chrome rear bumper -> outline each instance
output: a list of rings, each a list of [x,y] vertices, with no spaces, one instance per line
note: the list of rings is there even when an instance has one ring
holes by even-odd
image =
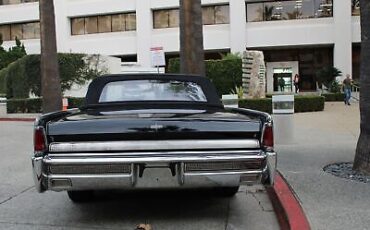
[[[93,190],[116,189],[161,188],[187,188],[210,187],[227,187],[238,186],[244,183],[260,183],[273,185],[276,166],[276,153],[260,151],[234,151],[167,152],[133,153],[112,153],[108,154],[90,153],[50,154],[40,157],[32,157],[32,162],[36,187],[39,192],[47,190],[59,191],[70,190]]]

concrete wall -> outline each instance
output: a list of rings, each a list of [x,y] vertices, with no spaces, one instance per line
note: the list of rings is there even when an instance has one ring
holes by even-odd
[[[93,54],[97,53],[105,55],[137,55],[138,61],[135,68],[142,68],[146,71],[155,71],[151,66],[150,47],[163,45],[165,52],[179,52],[179,28],[159,29],[153,29],[152,10],[178,7],[178,1],[170,0],[148,0],[144,1],[134,0],[57,0],[55,1],[58,48],[59,52],[79,52]],[[203,5],[211,4],[230,3],[230,24],[224,25],[210,25],[204,26],[204,45],[206,50],[218,50],[229,49],[233,52],[242,52],[247,47],[251,49],[271,47],[287,47],[329,45],[334,46],[334,63],[344,74],[352,72],[352,43],[360,43],[360,26],[359,17],[351,17],[351,1],[343,0],[334,0],[334,16],[330,18],[309,19],[282,21],[259,22],[247,23],[246,19],[245,0],[202,0]],[[136,11],[137,17],[137,31],[71,36],[70,21],[71,17],[131,11]],[[38,20],[38,3],[28,3],[26,4],[0,6],[0,23],[7,23],[31,21]],[[40,53],[39,39],[24,41],[28,53]],[[5,47],[10,46],[14,42],[5,42]]]

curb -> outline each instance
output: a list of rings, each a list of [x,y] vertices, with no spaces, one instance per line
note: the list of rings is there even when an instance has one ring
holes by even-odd
[[[275,177],[275,183],[273,187],[268,187],[267,191],[273,206],[279,223],[282,230],[311,230],[308,220],[293,190],[288,183],[281,173],[277,171]]]
[[[0,121],[3,121],[8,122],[6,121],[15,122],[33,122],[37,119],[35,118],[0,118]]]

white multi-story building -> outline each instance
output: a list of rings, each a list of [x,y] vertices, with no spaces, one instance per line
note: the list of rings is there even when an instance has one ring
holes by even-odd
[[[277,83],[279,78],[284,78],[288,85],[296,73],[301,76],[301,90],[316,90],[316,71],[324,67],[335,66],[345,74],[351,74],[355,78],[359,76],[360,34],[360,22],[357,1],[341,0],[304,0],[282,1],[250,0],[203,0],[204,45],[207,58],[218,58],[221,53],[234,52],[242,52],[247,49],[264,51],[267,67],[268,91],[278,91]],[[167,58],[179,56],[179,0],[55,0],[57,42],[59,52],[68,52],[94,54],[101,54],[120,57],[123,63],[123,70],[130,67],[127,63],[134,64],[137,69],[152,71],[150,47],[163,47]],[[40,53],[39,28],[39,8],[37,0],[0,0],[0,32],[3,38],[5,47],[13,45],[15,37],[21,38],[28,53]]]

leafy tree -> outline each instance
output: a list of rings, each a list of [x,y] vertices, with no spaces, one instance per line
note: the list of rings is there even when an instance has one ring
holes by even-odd
[[[361,33],[362,39],[361,50],[362,48],[361,57],[361,63],[360,86],[361,84],[360,93],[360,114],[361,118],[360,129],[360,135],[357,146],[356,150],[356,154],[354,162],[354,170],[360,171],[366,174],[370,175],[370,92],[370,26],[370,1],[366,0],[360,0],[361,20],[361,26],[362,30]]]
[[[0,33],[0,70],[6,67],[11,63],[21,58],[27,54],[24,46],[17,37],[15,40],[16,44],[16,45],[8,49],[8,51],[4,49],[2,45],[3,45],[2,35]]]
[[[322,88],[322,84],[323,85],[332,92],[336,92],[338,89],[338,85],[336,81],[336,77],[342,76],[342,72],[336,68],[334,67],[324,67],[324,68],[318,71],[317,73],[317,77],[320,88]]]

